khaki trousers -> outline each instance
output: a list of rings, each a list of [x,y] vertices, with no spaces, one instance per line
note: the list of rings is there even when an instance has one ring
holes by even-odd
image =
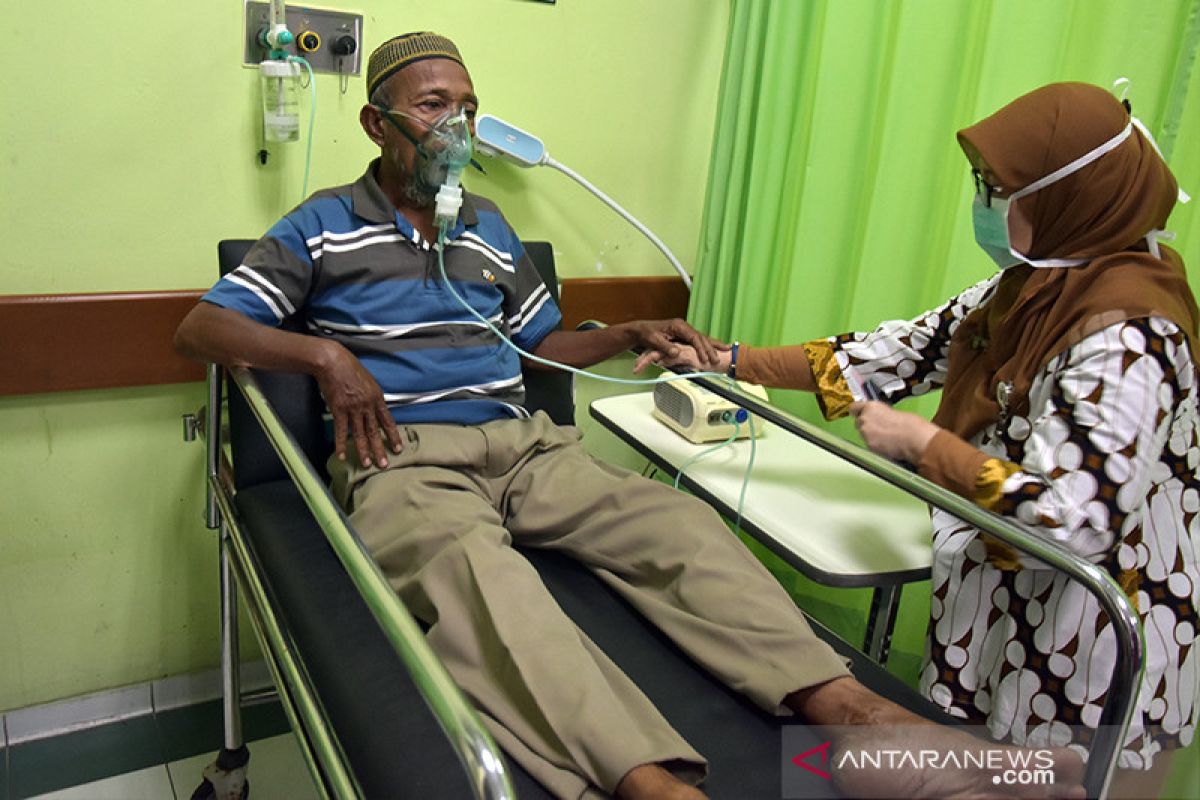
[[[708,768],[702,756],[677,734],[637,688],[561,611],[531,566],[510,544],[553,548],[583,563],[714,675],[772,713],[788,713],[780,705],[786,694],[848,674],[843,662],[815,636],[787,594],[706,504],[660,483],[593,460],[581,446],[577,429],[558,427],[541,413],[532,419],[497,421],[478,426],[414,425],[403,428],[404,452],[390,455],[387,469],[361,468],[352,452],[345,462],[329,459],[334,492],[361,538],[411,612],[428,626],[428,641],[506,751],[558,797],[574,798],[612,791],[630,768],[659,762],[688,782],[700,782]]]

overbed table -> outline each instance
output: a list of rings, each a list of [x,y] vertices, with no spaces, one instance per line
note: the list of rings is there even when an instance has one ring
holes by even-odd
[[[766,429],[755,445],[754,463],[742,508],[741,528],[807,577],[823,585],[842,588],[871,587],[873,591],[863,648],[867,655],[882,665],[886,660],[902,585],[929,578],[932,552],[929,515],[925,504],[904,492],[768,422],[755,419],[756,430]],[[597,399],[590,405],[590,415],[673,479],[681,466],[711,445],[693,444],[652,416],[652,391]],[[734,521],[752,447],[748,439],[735,442],[686,466],[680,483]]]

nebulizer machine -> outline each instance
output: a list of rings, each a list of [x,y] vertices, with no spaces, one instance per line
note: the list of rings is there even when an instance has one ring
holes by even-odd
[[[527,360],[576,374],[619,384],[658,385],[698,376],[713,377],[732,382],[727,376],[714,373],[665,374],[653,379],[625,379],[602,375],[542,358],[522,350],[467,302],[452,285],[446,273],[444,255],[448,230],[456,219],[462,200],[460,181],[463,169],[471,163],[472,141],[465,116],[460,126],[453,117],[444,117],[431,126],[425,139],[418,142],[395,121],[391,120],[417,148],[419,179],[436,173],[431,164],[447,171],[436,198],[435,223],[438,228],[437,254],[442,281],[460,305],[498,337],[503,344]],[[576,173],[549,157],[539,139],[490,115],[483,115],[476,122],[476,140],[480,151],[488,155],[503,157],[522,166],[549,165],[575,179],[643,233],[665,254],[690,290],[692,281],[682,266],[662,241],[614,201]],[[735,406],[722,410],[715,422],[727,436],[718,444],[695,455],[679,468],[675,482],[676,487],[686,468],[697,459],[728,445],[748,434],[751,444],[751,452],[742,493],[743,499],[754,459],[754,444],[757,434],[753,418],[744,409]],[[663,420],[670,427],[683,435],[687,435],[679,426]],[[665,396],[660,387],[656,386],[656,397]],[[738,519],[740,524],[741,506],[739,501]],[[748,432],[741,426],[748,423]]]

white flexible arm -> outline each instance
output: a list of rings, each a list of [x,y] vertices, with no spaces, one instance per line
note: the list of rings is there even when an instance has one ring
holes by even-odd
[[[669,249],[658,237],[639,221],[603,192],[577,173],[551,158],[547,152],[543,157],[541,163],[559,170],[579,183],[608,205],[642,233],[665,255],[682,279],[689,291],[692,286],[691,278],[678,260]]]

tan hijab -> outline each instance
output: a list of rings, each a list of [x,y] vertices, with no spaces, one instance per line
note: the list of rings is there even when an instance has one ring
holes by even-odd
[[[1071,267],[1034,268],[1023,263],[1007,269],[992,300],[966,318],[952,338],[945,389],[934,422],[967,439],[999,418],[998,385],[1011,384],[1008,413],[1027,414],[1030,383],[1048,361],[1094,332],[1124,320],[1156,316],[1171,320],[1185,333],[1196,364],[1198,311],[1179,255],[1160,244],[1161,259],[1150,254],[1144,238],[1149,231],[1163,228],[1177,197],[1177,183],[1149,141],[1136,128],[1119,146],[1072,174],[1013,202],[1009,216],[1020,214],[1029,224],[1029,241],[1024,253],[1032,259],[1092,258],[1086,265]],[[1130,122],[1127,110],[1109,91],[1088,84],[1061,83],[1034,90],[957,135],[965,151],[982,156],[985,180],[1012,193],[1060,168],[1117,135]]]

